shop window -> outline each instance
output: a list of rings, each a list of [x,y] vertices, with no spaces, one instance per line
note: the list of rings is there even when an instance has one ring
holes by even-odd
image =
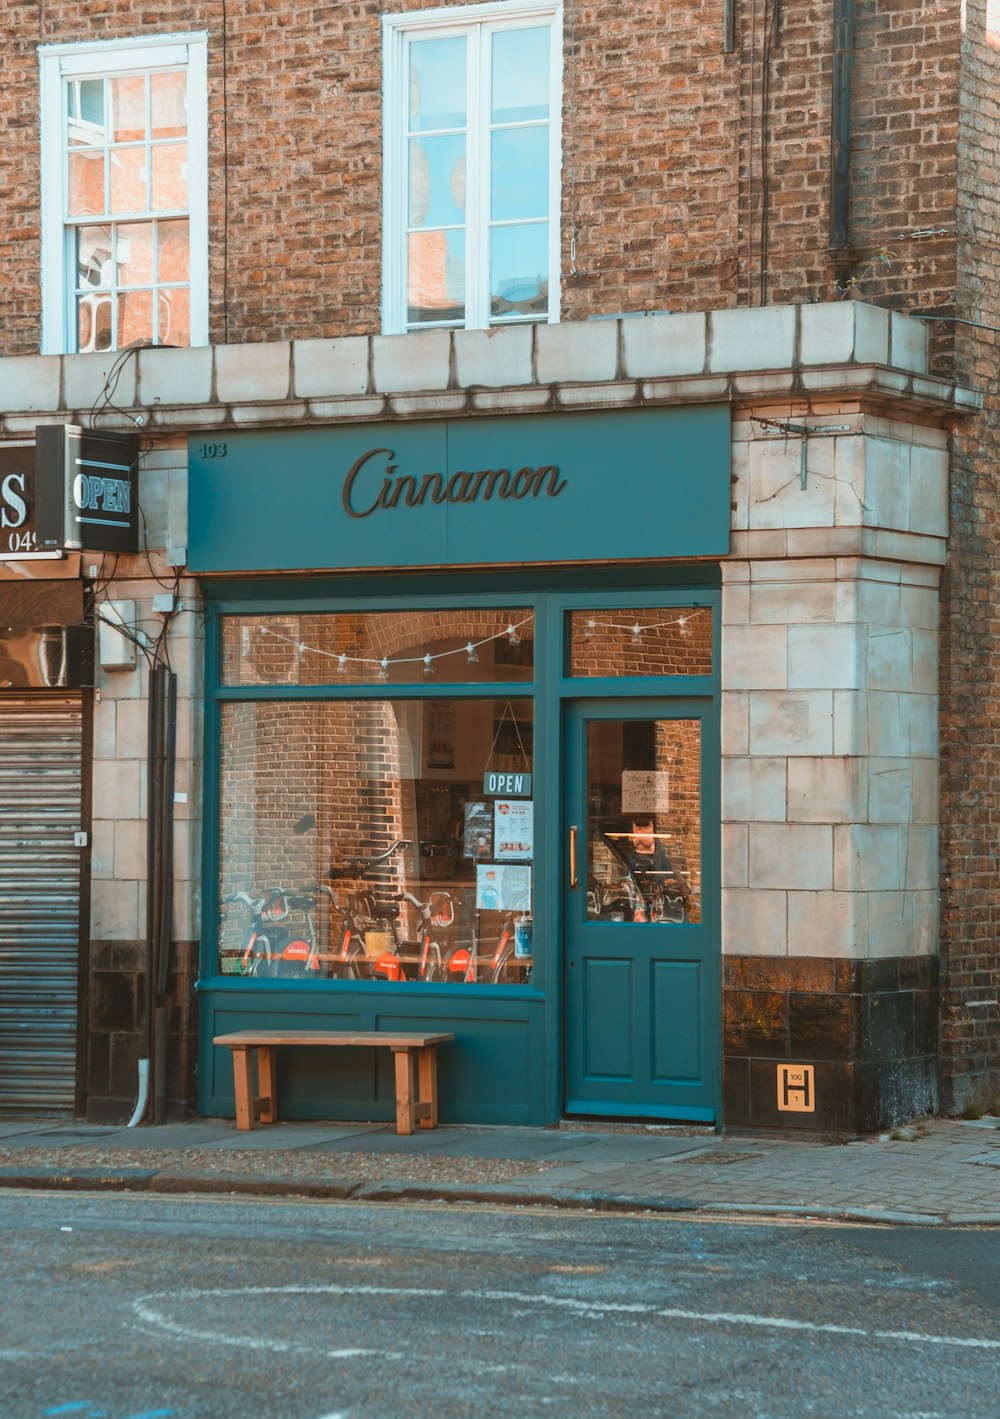
[[[528,983],[532,975],[533,827],[533,716],[531,699],[430,697],[229,702],[222,705],[220,793],[220,973],[268,980],[282,976],[305,982],[341,980],[419,987],[443,982],[460,985]]]
[[[189,346],[207,343],[207,154],[206,43],[203,35],[42,47],[43,350],[47,353],[114,351],[133,345]]]
[[[447,686],[521,685],[534,677],[534,617],[524,608],[463,608],[417,611],[298,613],[222,618],[222,681],[227,687],[329,687],[329,698],[232,701],[222,705],[220,797],[220,971],[226,975],[397,983],[525,984],[532,974],[534,700],[523,693],[449,695]],[[410,688],[406,699],[378,691],[393,684]],[[338,690],[353,685],[366,687],[364,698]]]
[[[467,609],[406,612],[308,613],[224,618],[222,642],[222,681],[226,685],[406,684],[440,682],[483,683],[531,681],[534,675],[534,637],[532,612],[524,609]]]
[[[701,728],[698,720],[664,719],[641,720],[594,720],[587,728],[587,908],[589,920],[629,922],[635,924],[701,922]]]
[[[557,287],[561,84],[560,7],[506,0],[501,4],[462,7],[383,17],[385,48],[385,246],[383,327],[387,334],[438,326],[473,328],[558,319]]]
[[[712,674],[712,608],[690,606],[669,608],[613,609],[580,610],[569,613],[569,651],[570,673],[574,678],[696,675],[705,676]]]

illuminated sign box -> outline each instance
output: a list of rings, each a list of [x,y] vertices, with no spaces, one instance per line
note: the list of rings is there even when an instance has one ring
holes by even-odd
[[[137,475],[138,441],[136,435],[61,425],[36,426],[35,484],[38,545],[40,549],[86,550],[125,553],[138,551],[138,496]]]

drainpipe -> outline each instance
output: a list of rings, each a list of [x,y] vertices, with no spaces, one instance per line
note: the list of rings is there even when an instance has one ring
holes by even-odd
[[[150,670],[147,757],[147,894],[145,971],[146,1008],[145,1013],[145,1059],[140,1061],[140,1098],[132,1123],[144,1114],[152,1074],[153,1124],[162,1124],[166,1119],[168,1006],[166,1000],[172,932],[172,888],[174,771],[176,748],[176,676],[165,667],[157,665]]]
[[[832,66],[830,228],[829,250],[835,260],[839,254],[843,263],[849,263],[850,257],[851,135],[851,92],[854,37],[854,0],[834,0],[834,22]]]

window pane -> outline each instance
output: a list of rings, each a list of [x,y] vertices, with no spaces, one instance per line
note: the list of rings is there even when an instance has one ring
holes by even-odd
[[[152,193],[151,208],[155,211],[184,211],[188,204],[187,173],[187,144],[167,144],[151,149],[152,171]]]
[[[466,97],[466,64],[467,42],[463,35],[450,38],[413,41],[409,47],[409,124],[412,131],[463,128],[467,120]]]
[[[105,150],[72,149],[68,155],[68,170],[67,214],[71,217],[101,214],[105,212]]]
[[[499,31],[493,37],[491,76],[492,100],[491,117],[493,124],[549,118],[549,28],[541,28]]]
[[[113,149],[110,156],[111,188],[110,199],[111,211],[120,214],[144,212],[149,206],[147,188],[147,151],[145,147]]]
[[[145,75],[135,75],[109,79],[111,102],[112,142],[133,142],[144,141],[146,134],[146,98]]]
[[[223,704],[220,797],[220,971],[266,979],[284,976],[310,981],[332,978],[391,983],[520,983],[529,979],[534,846],[532,809],[533,717],[530,699],[444,699]]]
[[[223,618],[222,679],[226,685],[312,685],[330,683],[416,683],[432,679],[462,683],[519,682],[533,679],[533,614],[522,608],[477,608],[384,613],[325,613]]]
[[[156,139],[179,138],[187,136],[186,106],[187,88],[187,77],[184,70],[172,73],[154,73],[150,75],[151,91],[151,138]]]
[[[414,227],[435,227],[461,225],[465,219],[466,179],[465,135],[416,139],[410,141],[409,184],[409,226]]]
[[[698,720],[642,720],[591,721],[587,727],[587,908],[591,921],[628,921],[638,926],[701,921],[700,726]]]
[[[712,612],[710,607],[678,607],[674,608],[573,611],[570,615],[570,674],[575,677],[626,677],[642,675],[707,675],[712,673]]]
[[[76,238],[78,284],[83,288],[110,288],[112,281],[112,271],[111,252],[113,239],[111,229],[104,226],[84,226],[77,229]]]
[[[118,298],[119,326],[117,347],[122,348],[135,342],[150,343],[152,339],[152,324],[153,292],[148,289],[120,294]]]
[[[150,285],[154,278],[154,225],[150,223],[131,223],[117,231],[116,260],[119,286]]]
[[[190,274],[189,225],[186,220],[159,221],[156,226],[158,253],[158,280],[163,283],[188,281]]]
[[[412,233],[408,240],[408,322],[413,323],[463,320],[465,315],[465,235],[463,231],[436,232]]]
[[[158,300],[159,320],[158,343],[187,347],[190,342],[190,293],[188,289],[160,290]]]
[[[494,228],[491,235],[490,270],[491,316],[518,314],[542,317],[548,312],[548,223],[530,225]]]
[[[68,80],[66,88],[67,111],[69,140],[71,144],[81,143],[85,144],[102,143],[105,137],[104,126],[104,79],[86,80]]]
[[[549,133],[547,127],[536,126],[495,132],[491,139],[491,220],[499,221],[548,216],[548,182]]]
[[[77,302],[77,350],[81,353],[108,350],[114,346],[113,312],[114,298],[110,293],[82,295]]]

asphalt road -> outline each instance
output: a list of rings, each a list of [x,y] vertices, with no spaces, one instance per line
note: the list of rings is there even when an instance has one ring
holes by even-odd
[[[731,1416],[735,1419],[995,1419],[1000,1412],[1000,1231],[750,1224],[536,1211],[68,1194],[0,1194],[2,1329],[0,1333],[0,1417],[6,1419],[409,1419],[521,1415],[601,1419],[625,1416]]]

